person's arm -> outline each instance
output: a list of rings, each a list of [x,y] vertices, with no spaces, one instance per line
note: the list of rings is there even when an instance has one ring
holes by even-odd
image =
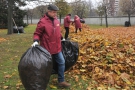
[[[68,24],[69,23],[71,22],[70,17],[67,17]]]
[[[33,41],[32,47],[34,47],[39,44],[40,36],[42,35],[44,28],[43,24],[40,20],[37,25],[36,31],[34,32]]]
[[[39,42],[41,36],[42,36],[44,29],[44,24],[43,26],[44,23],[40,21],[39,21],[37,25],[36,30],[34,33],[33,40]]]
[[[64,41],[65,41],[65,37],[64,39],[61,33],[61,40]]]

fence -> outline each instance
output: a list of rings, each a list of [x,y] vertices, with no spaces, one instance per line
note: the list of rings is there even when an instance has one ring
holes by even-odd
[[[127,21],[128,21],[128,17],[108,17],[108,24],[111,25],[124,25],[126,20]],[[100,25],[101,21],[101,19],[98,17],[90,17],[88,18],[84,18],[84,19],[87,25],[88,24],[93,24]],[[135,25],[135,17],[131,17],[131,25]],[[33,24],[37,24],[39,20],[40,19],[33,19],[32,22]],[[102,25],[103,24],[105,24],[105,18],[102,18]],[[27,20],[25,19],[24,18],[24,22],[27,23]],[[30,18],[29,21],[28,19],[29,23],[31,23],[31,22]],[[63,19],[61,20],[62,22],[61,23],[63,24]],[[70,19],[73,20],[73,19],[74,18]]]

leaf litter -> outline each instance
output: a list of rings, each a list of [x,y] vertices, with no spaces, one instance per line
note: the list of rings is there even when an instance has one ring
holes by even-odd
[[[96,88],[99,90],[105,90],[105,87],[107,87],[107,89],[106,90],[117,90],[113,88],[122,89],[127,89],[135,88],[135,42],[135,27],[116,27],[106,28],[95,30],[91,30],[88,25],[84,25],[82,29],[82,32],[74,33],[75,28],[72,25],[70,28],[70,37],[73,41],[77,41],[79,43],[80,53],[79,58],[75,66],[74,66],[66,73],[69,73],[73,75],[76,81],[78,81],[77,75],[85,75],[86,78],[90,78],[94,81],[95,81],[97,85]],[[94,86],[95,87],[94,85],[90,84],[87,89],[87,90],[91,90]]]

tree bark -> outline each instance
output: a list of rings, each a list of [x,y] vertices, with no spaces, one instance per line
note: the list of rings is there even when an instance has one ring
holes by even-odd
[[[102,26],[102,16],[100,16],[101,21],[100,26]]]
[[[132,0],[132,2],[134,5],[135,7],[135,3],[134,0]]]
[[[62,17],[61,13],[59,16],[60,20],[60,25],[61,23],[61,15]]]
[[[27,24],[29,24],[28,17],[28,12],[26,16],[27,16]]]
[[[12,21],[13,15],[13,5],[14,1],[12,0],[8,0],[8,29],[7,34],[12,34],[13,32],[13,19]]]
[[[32,14],[31,16],[31,25],[32,23]]]
[[[128,14],[129,21],[130,25],[128,26],[131,26],[131,23],[130,20],[131,22],[130,18],[130,14]]]
[[[108,25],[107,14],[107,10],[105,5],[105,16],[106,26],[108,29]]]

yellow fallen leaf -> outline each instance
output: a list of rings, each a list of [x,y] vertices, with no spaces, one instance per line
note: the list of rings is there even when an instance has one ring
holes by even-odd
[[[103,88],[101,87],[97,87],[97,90],[103,90]]]
[[[81,75],[82,80],[86,81],[87,79],[87,77],[83,75],[82,77]]]
[[[16,87],[18,87],[22,85],[22,83],[20,82],[16,84]]]
[[[11,75],[5,75],[4,78],[11,78]]]
[[[8,86],[3,86],[3,89],[8,89],[10,87]]]
[[[85,72],[87,70],[84,69],[80,69],[81,72]]]
[[[92,87],[89,86],[85,89],[88,90],[92,90]]]
[[[100,68],[99,67],[95,67],[95,72],[98,73],[100,72]]]
[[[49,85],[51,89],[52,88],[53,89],[57,89],[57,87],[53,85]]]

